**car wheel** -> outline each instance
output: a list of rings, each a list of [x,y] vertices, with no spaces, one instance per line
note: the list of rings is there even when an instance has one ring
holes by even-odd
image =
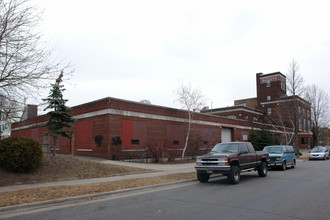
[[[258,168],[258,174],[260,177],[264,177],[267,176],[267,164],[265,162],[261,162],[261,164]]]
[[[206,173],[197,173],[197,178],[200,182],[204,183],[208,182],[209,178],[210,175]]]
[[[292,166],[290,167],[295,168],[296,164],[296,160],[294,160]]]
[[[238,184],[240,180],[240,170],[238,166],[231,166],[231,168],[228,175],[227,179],[230,184]]]
[[[286,169],[286,163],[285,160],[282,164],[281,170],[282,169],[284,172]]]
[[[326,160],[326,156],[324,154],[323,160]]]

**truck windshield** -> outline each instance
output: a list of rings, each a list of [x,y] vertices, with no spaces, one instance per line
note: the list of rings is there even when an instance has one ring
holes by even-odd
[[[211,152],[212,153],[238,153],[239,148],[239,144],[237,143],[220,143],[222,144],[218,143],[220,144],[215,145]]]
[[[279,154],[283,153],[283,147],[266,147],[265,146],[264,151],[269,151],[267,152],[275,154]]]

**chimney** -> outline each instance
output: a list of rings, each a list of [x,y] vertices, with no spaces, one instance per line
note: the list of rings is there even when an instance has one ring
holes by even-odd
[[[38,105],[27,105],[24,110],[23,114],[21,118],[21,122],[22,121],[32,118],[37,117],[38,107]]]

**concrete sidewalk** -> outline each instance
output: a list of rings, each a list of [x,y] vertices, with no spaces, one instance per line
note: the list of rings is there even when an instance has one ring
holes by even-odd
[[[172,174],[177,173],[186,173],[195,171],[194,167],[195,163],[171,164],[161,164],[143,163],[139,163],[119,161],[108,160],[97,158],[85,157],[81,157],[81,158],[94,161],[95,162],[126,166],[138,168],[149,169],[152,171],[145,173],[135,174],[115,176],[110,177],[98,178],[60,181],[44,183],[32,184],[20,185],[16,185],[0,187],[0,192],[7,192],[28,189],[44,187],[57,186],[77,185],[81,184],[85,184],[106,182],[132,179],[152,177]]]

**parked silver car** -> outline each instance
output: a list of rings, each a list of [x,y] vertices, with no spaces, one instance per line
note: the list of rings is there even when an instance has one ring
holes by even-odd
[[[324,147],[315,147],[310,151],[309,158],[310,160],[315,159],[321,159],[326,160],[324,159],[329,159],[329,152],[328,148]]]

